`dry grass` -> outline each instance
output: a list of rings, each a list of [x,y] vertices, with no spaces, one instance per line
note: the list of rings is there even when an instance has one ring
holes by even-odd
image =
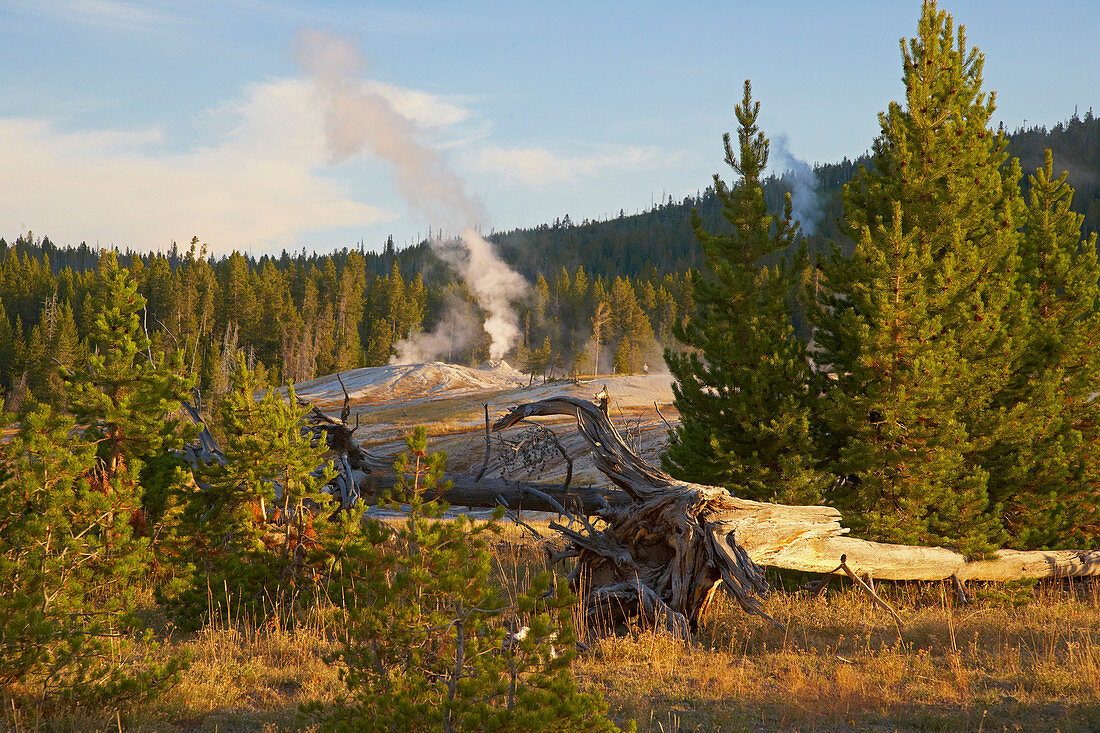
[[[846,588],[815,601],[800,593],[778,592],[767,603],[768,612],[787,625],[782,631],[723,603],[703,627],[694,646],[679,644],[660,634],[644,633],[602,640],[577,666],[577,674],[592,688],[601,689],[618,712],[638,719],[641,731],[835,730],[1088,731],[1100,729],[1100,584],[1094,581],[1086,584],[1041,586],[1028,602],[1015,608],[1010,599],[996,598],[958,609],[941,584],[899,586],[885,590],[905,621],[900,640],[890,617],[872,606],[869,599]]]
[[[898,609],[905,623],[900,640],[891,619],[865,597],[838,585],[816,601],[796,590],[778,590],[767,602],[767,611],[787,626],[782,631],[722,601],[689,646],[661,634],[625,629],[621,636],[588,640],[591,646],[574,667],[583,690],[602,692],[618,719],[635,718],[641,731],[995,731],[1088,731],[1100,729],[1100,581],[990,590],[969,607],[958,607],[950,589],[937,584],[880,585],[880,592]],[[171,647],[191,650],[195,659],[183,682],[154,702],[117,715],[112,711],[67,718],[62,711],[24,711],[7,723],[17,730],[128,730],[155,731],[271,731],[308,729],[309,721],[297,715],[299,702],[336,699],[343,690],[336,671],[321,659],[333,647],[328,615],[316,609],[295,628],[226,616],[187,638],[165,632]],[[546,566],[546,540],[537,539],[513,524],[494,542],[495,578],[512,595]],[[776,585],[794,587],[799,579],[774,578]],[[546,533],[545,520],[535,527]]]
[[[19,710],[13,717],[10,699],[6,724],[16,731],[188,731],[205,732],[309,730],[311,721],[298,715],[299,702],[333,699],[343,688],[336,669],[325,663],[322,657],[334,649],[328,615],[315,608],[291,628],[282,624],[276,614],[263,623],[218,608],[218,618],[194,634],[182,636],[160,619],[153,619],[153,626],[161,626],[160,640],[170,652],[190,651],[193,660],[181,683],[153,701],[122,712],[86,710],[74,712],[59,706],[44,710]]]

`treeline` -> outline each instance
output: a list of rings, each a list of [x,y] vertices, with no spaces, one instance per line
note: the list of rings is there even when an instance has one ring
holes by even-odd
[[[456,307],[466,315],[465,338],[454,338],[437,358],[474,365],[488,358],[489,340],[479,327],[483,316],[465,288],[424,242],[398,251],[390,238],[380,252],[346,249],[327,254],[305,252],[255,258],[238,253],[216,258],[206,256],[197,239],[184,252],[174,246],[164,253],[117,252],[119,265],[128,268],[149,303],[145,324],[158,347],[181,347],[188,356],[186,365],[204,390],[224,390],[233,353],[238,350],[272,382],[302,381],[337,370],[388,363],[399,340],[437,327]],[[706,231],[730,232],[714,185],[702,192],[680,202],[668,201],[647,212],[603,221],[574,223],[568,215],[552,224],[492,235],[501,255],[532,283],[530,300],[517,304],[523,339],[506,358],[534,374],[632,372],[660,362],[661,349],[674,344],[670,328],[692,310],[692,273],[702,265],[702,253],[689,221],[694,210]],[[0,243],[0,380],[10,406],[20,407],[28,396],[56,404],[60,390],[51,365],[78,362],[89,325],[88,279],[103,253],[87,245],[61,246],[29,233]],[[1068,182],[1077,188],[1070,207],[1082,216],[1082,232],[1100,230],[1100,122],[1090,110],[1050,129],[1032,127],[1007,136],[1007,151],[1029,171],[1041,165],[1046,147],[1053,151],[1055,169],[1070,171]],[[816,231],[799,239],[810,257],[828,257],[834,244],[846,255],[855,245],[844,224],[842,190],[862,166],[874,169],[872,157],[816,167],[819,215]],[[772,211],[780,209],[791,181],[772,177],[761,180],[762,197]],[[798,337],[808,341],[812,328],[803,310],[795,310],[793,326]],[[1026,196],[1030,184],[1025,178],[1020,191]]]
[[[141,318],[155,349],[182,350],[185,368],[204,391],[224,392],[236,353],[241,353],[266,383],[299,382],[340,370],[388,364],[398,341],[434,327],[454,308],[471,315],[467,336],[436,357],[472,365],[488,359],[489,340],[479,327],[483,317],[469,293],[425,248],[397,252],[389,245],[379,254],[344,250],[332,254],[250,258],[237,252],[218,258],[207,257],[196,240],[186,252],[113,255],[125,268],[147,302]],[[572,271],[563,268],[549,277],[536,276],[528,300],[517,305],[523,339],[507,357],[534,375],[620,371],[633,372],[660,361],[661,349],[670,344],[672,324],[691,308],[691,275],[651,274],[641,278],[589,276],[582,267]],[[64,396],[57,368],[79,364],[88,352],[87,337],[95,321],[96,271],[105,255],[82,246],[64,249],[29,234],[9,244],[0,238],[0,381],[9,409],[19,411],[38,401],[60,407]],[[409,257],[422,271],[411,275],[404,258]]]

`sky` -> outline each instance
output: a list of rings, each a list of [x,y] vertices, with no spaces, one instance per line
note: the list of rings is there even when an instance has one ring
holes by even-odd
[[[133,2],[119,0],[0,0],[0,235],[10,240],[29,231],[63,245],[81,243],[146,251],[199,240],[215,253],[381,248],[389,234],[402,247],[437,231],[477,225],[484,233],[549,223],[568,214],[574,222],[642,211],[661,201],[696,195],[717,172],[728,181],[733,174],[722,162],[721,135],[736,128],[733,111],[747,77],[761,106],[760,127],[773,139],[785,134],[792,154],[811,163],[833,162],[865,153],[878,130],[877,114],[902,96],[899,39],[915,34],[920,2],[885,0],[680,2],[415,2],[228,0]],[[985,55],[985,89],[997,91],[997,119],[1010,128],[1054,124],[1100,106],[1100,3],[1081,1],[956,0],[942,3]],[[389,129],[405,134],[432,171],[461,189],[456,195],[470,205],[445,215],[422,204],[385,147]],[[368,144],[334,143],[327,72],[317,66],[333,48],[341,52],[338,86],[377,103],[359,118],[343,119],[343,133]]]

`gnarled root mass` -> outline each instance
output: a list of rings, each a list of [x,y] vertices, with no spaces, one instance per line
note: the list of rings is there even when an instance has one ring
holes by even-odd
[[[578,560],[568,580],[584,598],[588,619],[616,625],[633,618],[649,625],[662,625],[677,637],[686,638],[695,630],[720,587],[725,588],[745,611],[766,617],[759,598],[769,590],[761,568],[738,543],[734,527],[728,524],[726,502],[732,498],[724,489],[678,481],[642,461],[626,445],[604,413],[596,405],[570,397],[558,397],[516,407],[492,426],[499,431],[529,417],[559,414],[574,415],[600,470],[629,496],[631,502],[597,509],[595,525],[584,517],[568,513],[569,525],[550,524],[571,542],[568,553]]]

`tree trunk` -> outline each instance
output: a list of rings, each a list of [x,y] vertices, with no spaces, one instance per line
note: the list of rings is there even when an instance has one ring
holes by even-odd
[[[505,506],[509,509],[527,511],[556,512],[563,507],[575,514],[593,515],[605,506],[630,503],[629,497],[625,492],[614,490],[610,491],[593,487],[570,487],[564,490],[560,484],[552,485],[510,480],[486,475],[480,481],[472,474],[448,474],[443,479],[452,482],[453,486],[440,494],[440,498],[453,506],[484,507]],[[393,489],[396,478],[393,472],[392,460],[369,454],[361,465],[368,470],[357,483],[362,496],[379,496],[382,492]]]

